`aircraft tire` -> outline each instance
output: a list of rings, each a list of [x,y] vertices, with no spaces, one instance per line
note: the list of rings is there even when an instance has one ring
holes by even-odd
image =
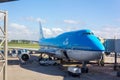
[[[120,71],[117,72],[117,77],[120,77]]]
[[[100,63],[101,66],[104,66],[104,60],[101,60]]]
[[[84,73],[88,73],[89,69],[87,68],[81,68],[81,72]]]

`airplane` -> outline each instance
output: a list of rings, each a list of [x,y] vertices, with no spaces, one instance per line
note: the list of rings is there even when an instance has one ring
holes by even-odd
[[[40,34],[41,36],[39,42],[41,49],[40,47],[39,52],[48,54],[48,55],[61,59],[67,59],[69,61],[71,60],[82,61],[83,65],[82,69],[84,70],[82,71],[88,72],[88,68],[86,66],[86,61],[96,60],[101,59],[103,52],[104,54],[105,49],[103,45],[100,40],[99,40],[97,36],[95,36],[93,32],[91,30],[87,29],[80,30],[68,32],[66,32],[55,37],[51,38],[44,38],[43,32],[41,24],[41,22],[39,23],[40,25]]]
[[[100,40],[99,40],[97,36],[95,36],[93,32],[91,30],[87,29],[80,30],[67,32],[61,34],[55,37],[49,38],[45,38],[43,34],[42,25],[41,27],[41,22],[39,22],[40,28],[40,37],[39,42],[40,48],[39,50],[35,49],[27,48],[22,48],[16,47],[18,48],[12,47],[10,48],[15,49],[21,49],[21,54],[18,54],[18,58],[22,61],[25,62],[29,60],[30,58],[30,54],[26,51],[27,52],[22,52],[24,51],[23,49],[29,50],[32,51],[36,51],[40,53],[41,54],[45,53],[46,54],[55,58],[62,60],[64,59],[68,61],[74,60],[82,62],[82,64],[83,64],[81,69],[82,71],[87,73],[88,72],[88,68],[86,67],[87,63],[85,62],[93,60],[98,60],[102,58],[102,55],[105,51],[105,49],[103,45]]]

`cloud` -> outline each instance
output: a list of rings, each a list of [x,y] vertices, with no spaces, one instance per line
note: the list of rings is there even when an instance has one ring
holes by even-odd
[[[14,23],[10,24],[10,26],[12,30],[13,31],[17,33],[21,33],[21,32],[25,34],[29,34],[29,30],[28,30],[27,26]]]
[[[32,40],[39,40],[40,34],[39,35],[39,30],[33,30],[29,29],[29,27],[24,25],[15,23],[11,23],[8,30],[8,36],[10,40],[15,39],[19,39]],[[47,37],[45,38],[54,37],[64,32],[61,28],[48,28],[44,27],[43,30],[44,36]]]
[[[64,32],[61,28],[43,28],[43,30],[44,36],[48,38],[49,37],[54,37]]]
[[[39,40],[39,36],[40,36],[38,28],[37,30],[33,30],[28,27],[30,26],[26,26],[21,24],[13,23],[11,23],[9,27],[8,28],[8,33],[9,39],[19,39],[34,40]],[[105,38],[106,39],[110,38],[114,38],[115,35],[117,38],[120,38],[120,34],[119,30],[120,32],[120,27],[118,26],[108,25],[106,26],[105,26],[101,28],[102,27],[98,28],[94,28],[92,29],[91,27],[91,29],[95,34],[96,35],[99,37]],[[44,37],[48,38],[50,37],[54,37],[65,32],[77,30],[83,29],[80,27],[72,27],[68,26],[70,27],[63,27],[65,28],[60,27],[62,28],[58,27],[53,28],[43,27],[43,29]]]
[[[119,26],[111,25],[105,25],[105,26],[98,28],[88,28],[91,29],[93,31],[96,36],[101,37],[107,39],[113,39],[115,37],[120,38],[120,27]],[[67,27],[61,28],[53,28],[49,29],[51,28],[45,28],[47,29],[45,33],[45,36],[48,37],[53,37],[63,33],[66,32],[78,30],[84,29],[86,28],[80,27],[75,27],[71,26],[73,27],[68,26]]]
[[[109,38],[110,39],[115,37],[120,38],[120,27],[118,26],[106,25],[108,26],[104,26],[103,28],[98,29],[98,28],[93,30],[95,34],[99,36],[100,37],[107,38],[105,39]]]
[[[55,34],[59,34],[63,32],[64,31],[60,28],[52,28],[52,32]]]
[[[39,21],[43,23],[46,23],[46,20],[45,19],[37,18],[36,17],[36,21],[39,22]]]
[[[28,27],[27,26],[15,23],[11,23],[8,30],[8,37],[10,40],[13,39],[20,39],[33,40],[38,40],[39,35],[38,37],[38,31],[34,32],[32,30],[28,29]]]
[[[22,20],[33,22],[37,22],[41,21],[42,23],[46,23],[46,20],[44,19],[39,18],[35,18],[31,16],[27,17],[22,18]]]
[[[71,24],[79,24],[79,22],[74,20],[64,20],[64,23]]]
[[[52,37],[53,35],[51,29],[47,28],[43,28],[43,31],[44,37]]]

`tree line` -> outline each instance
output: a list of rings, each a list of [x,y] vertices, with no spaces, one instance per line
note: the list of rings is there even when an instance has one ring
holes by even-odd
[[[33,44],[37,44],[38,42],[38,41],[26,40],[10,40],[9,43],[20,44],[18,43],[23,44],[31,44],[29,43]]]

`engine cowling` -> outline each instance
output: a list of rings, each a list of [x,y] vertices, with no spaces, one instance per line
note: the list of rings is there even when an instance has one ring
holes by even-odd
[[[30,55],[26,53],[21,53],[23,54],[19,54],[18,57],[20,61],[25,62],[29,60],[30,59]]]
[[[18,53],[18,57],[21,62],[25,62],[29,60],[30,59],[30,55],[28,51],[23,50],[19,50]]]

